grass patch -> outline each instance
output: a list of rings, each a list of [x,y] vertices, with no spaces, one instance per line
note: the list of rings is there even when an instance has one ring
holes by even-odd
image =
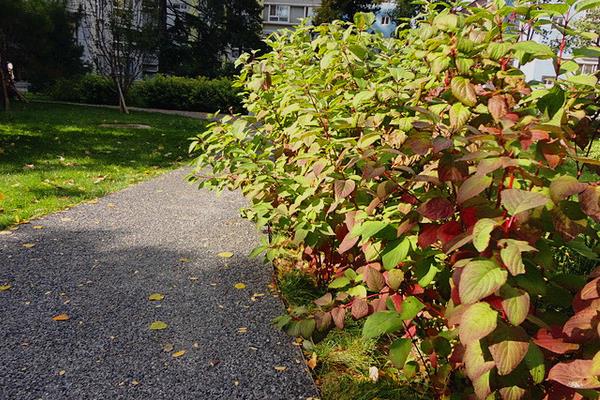
[[[311,276],[298,270],[292,270],[282,274],[278,279],[278,287],[286,303],[291,306],[304,306],[309,307],[313,305],[313,301],[324,294],[324,290],[318,288],[316,283]]]
[[[0,229],[105,195],[177,167],[187,158],[188,138],[199,132],[203,127],[203,122],[185,117],[140,112],[124,115],[113,109],[38,103],[25,104],[15,103],[11,112],[0,114],[0,191],[4,198],[0,203]],[[151,128],[138,129],[143,124]]]

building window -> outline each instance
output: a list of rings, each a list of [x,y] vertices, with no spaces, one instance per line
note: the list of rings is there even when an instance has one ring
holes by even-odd
[[[391,23],[391,19],[389,15],[383,15],[381,19],[381,24],[384,25],[389,25]]]
[[[584,63],[580,64],[580,70],[582,74],[591,74],[595,73],[598,67],[598,65],[597,64],[589,63]]]
[[[286,5],[267,5],[268,9],[268,22],[289,22],[290,6]]]

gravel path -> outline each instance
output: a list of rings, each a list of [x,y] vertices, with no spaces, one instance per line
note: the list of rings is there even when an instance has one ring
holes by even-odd
[[[274,399],[289,400],[316,397],[316,390],[298,349],[286,335],[273,328],[270,321],[285,310],[280,301],[269,292],[271,268],[245,256],[258,240],[254,226],[239,218],[238,208],[244,203],[237,193],[225,193],[218,197],[208,191],[200,191],[183,181],[187,170],[178,170],[101,199],[96,204],[87,204],[23,225],[9,235],[0,235],[0,285],[11,284],[11,289],[0,292],[0,399],[20,400],[105,399],[199,399]],[[148,326],[158,319],[170,325],[165,330],[151,331]],[[166,295],[162,301],[149,301],[147,296],[156,292]],[[71,318],[66,321],[54,321],[52,317],[64,313]],[[233,252],[233,258],[222,258],[216,255],[225,251]],[[235,289],[235,283],[245,283],[245,289]],[[174,357],[179,350],[186,350],[182,356]]]

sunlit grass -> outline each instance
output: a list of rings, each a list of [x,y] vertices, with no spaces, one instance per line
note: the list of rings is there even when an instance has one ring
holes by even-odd
[[[203,125],[201,121],[183,117],[146,113],[121,114],[117,111],[109,109],[31,103],[26,105],[16,104],[10,113],[0,113],[0,191],[4,198],[0,203],[0,229],[107,194],[171,169],[181,164],[187,158],[188,138],[199,132]],[[150,125],[151,129],[100,127],[99,124],[139,124]]]

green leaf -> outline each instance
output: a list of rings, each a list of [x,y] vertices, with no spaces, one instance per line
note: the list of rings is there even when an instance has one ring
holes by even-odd
[[[362,285],[358,285],[351,288],[346,291],[350,296],[358,298],[366,298],[367,296],[367,289]]]
[[[387,226],[388,226],[388,223],[381,221],[367,221],[360,224],[355,225],[355,226],[352,230],[352,236],[360,236],[364,239],[369,239]]]
[[[414,296],[410,296],[402,301],[401,310],[399,313],[400,318],[404,320],[410,320],[416,317],[417,314],[426,306]]]
[[[397,368],[403,368],[410,353],[411,352],[412,344],[411,340],[406,338],[400,338],[393,342],[390,347],[389,354],[390,359],[393,365]]]
[[[545,195],[518,189],[506,189],[501,192],[501,203],[512,216],[528,210],[546,205],[548,199]]]
[[[487,249],[491,237],[491,233],[495,228],[498,224],[494,219],[484,218],[477,221],[473,229],[473,244],[478,251],[482,252]]]
[[[511,287],[505,284],[500,290],[500,294],[503,299],[502,302],[502,307],[506,314],[507,318],[511,324],[517,326],[524,322],[529,312],[530,304],[530,297],[528,293],[522,290]]]
[[[400,315],[400,314],[394,311],[386,311],[377,312],[368,317],[363,327],[362,336],[367,339],[374,338],[386,333],[394,332],[400,330],[403,326],[403,320]]]
[[[596,76],[589,74],[578,74],[574,75],[571,75],[567,77],[567,81],[578,85],[582,85],[586,86],[595,87],[598,82],[598,78]]]
[[[347,277],[343,276],[335,279],[329,284],[329,288],[335,289],[342,288],[350,284],[350,281]]]
[[[600,47],[594,46],[591,47],[581,48],[573,50],[574,57],[600,57]]]
[[[525,268],[524,264],[522,260],[522,254],[523,249],[519,243],[521,241],[517,241],[510,239],[503,241],[503,243],[506,243],[506,247],[502,248],[500,252],[501,259],[504,264],[513,276],[525,273]],[[534,248],[529,248],[534,250]]]
[[[352,102],[354,108],[358,108],[361,105],[369,100],[375,96],[376,92],[373,90],[370,90],[366,91],[362,91],[356,94],[353,99]]]
[[[404,280],[404,273],[402,270],[398,269],[394,269],[387,271],[387,277],[388,285],[391,289],[396,290],[400,287],[401,284]]]
[[[522,400],[527,392],[526,390],[518,386],[511,386],[509,387],[503,387],[499,390],[501,398],[504,400]]]
[[[477,98],[475,88],[468,79],[458,76],[457,76],[452,79],[451,84],[451,91],[455,98],[456,98],[464,104],[468,106],[474,106],[477,102]]]
[[[598,7],[600,7],[600,0],[580,0],[582,1],[578,1],[575,5],[575,9],[578,13],[579,12],[591,9]]]
[[[382,258],[383,265],[386,270],[390,270],[394,268],[401,262],[406,260],[408,253],[410,249],[410,241],[406,238],[405,238],[391,242],[385,249]]]
[[[460,319],[459,332],[460,339],[462,344],[468,345],[485,337],[497,328],[497,312],[492,309],[489,304],[481,302],[467,306]]]
[[[472,304],[492,294],[502,286],[507,281],[507,272],[499,267],[495,261],[489,260],[475,260],[469,262],[464,268],[460,276],[459,289],[459,295],[462,302],[466,304]]]
[[[524,359],[526,365],[533,380],[534,384],[539,384],[544,381],[545,375],[545,358],[543,353],[538,346],[533,343],[530,343],[527,353]]]
[[[528,54],[541,58],[548,58],[556,56],[555,52],[547,45],[538,42],[532,41],[522,41],[524,42],[519,42],[513,45],[513,51],[522,51]]]
[[[167,328],[168,326],[165,322],[161,321],[158,320],[151,323],[149,327],[150,330],[163,330]]]
[[[461,103],[457,102],[451,106],[449,113],[450,125],[453,131],[457,131],[464,126],[471,116],[471,111]]]

